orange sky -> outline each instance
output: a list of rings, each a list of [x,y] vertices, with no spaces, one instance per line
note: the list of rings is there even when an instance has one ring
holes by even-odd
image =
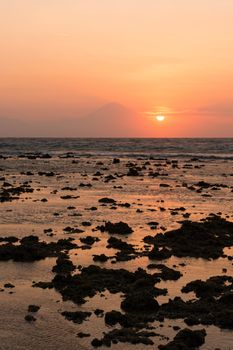
[[[164,113],[167,117],[164,123],[154,122],[155,136],[233,136],[233,1],[228,0],[58,0],[0,0],[0,118],[16,118],[24,120],[77,118],[112,101],[119,103],[141,115],[142,121],[154,114]]]

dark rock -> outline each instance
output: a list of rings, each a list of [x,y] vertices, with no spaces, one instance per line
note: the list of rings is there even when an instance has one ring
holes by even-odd
[[[95,265],[91,265],[82,269],[80,274],[72,275],[74,276],[57,274],[53,279],[52,284],[55,289],[62,294],[64,300],[70,300],[78,304],[85,303],[85,297],[93,297],[97,292],[101,293],[107,289],[112,293],[117,293],[122,292],[127,295],[136,294],[135,298],[142,298],[143,291],[150,291],[154,295],[165,295],[167,290],[155,288],[154,284],[159,281],[158,277],[147,273],[143,270],[139,269],[133,273],[123,269],[106,269]],[[46,284],[46,288],[51,286]]]
[[[178,332],[173,341],[169,343],[166,345],[159,345],[159,349],[164,350],[194,350],[198,348],[205,343],[206,332],[204,329],[200,330],[194,331],[191,330],[186,328]]]
[[[77,335],[79,338],[83,338],[90,337],[90,334],[88,333],[79,332]]]
[[[149,269],[157,269],[161,270],[161,273],[157,274],[162,279],[166,281],[167,280],[177,280],[183,275],[180,272],[173,269],[167,267],[167,266],[160,264],[150,264],[146,267]]]
[[[123,241],[122,240],[115,237],[110,237],[107,242],[108,243],[107,248],[113,248],[121,251],[125,253],[135,253],[135,251],[133,247],[133,245]]]
[[[159,247],[155,245],[154,245],[153,249],[150,251],[148,255],[149,259],[154,260],[163,260],[167,259],[171,256],[171,252],[166,248],[159,249]]]
[[[59,274],[68,274],[72,272],[76,269],[75,265],[73,264],[71,260],[70,261],[66,255],[61,255],[57,258],[56,263],[57,264],[53,267],[52,271]]]
[[[126,234],[126,235],[131,233],[133,232],[132,228],[126,223],[122,222],[115,223],[107,222],[103,225],[96,228],[103,232],[107,232],[111,234]]]
[[[118,323],[122,324],[121,323],[124,318],[124,316],[121,312],[113,310],[114,311],[106,312],[105,317],[105,323],[108,325],[113,326],[117,324]]]
[[[194,292],[198,298],[197,299],[184,302],[181,298],[177,297],[173,300],[169,300],[169,302],[161,305],[157,316],[161,316],[174,319],[179,318],[185,319],[186,323],[191,325],[193,323],[199,323],[207,325],[214,325],[224,329],[233,329],[233,277],[227,276],[214,276],[204,282],[199,280],[188,283],[182,290],[183,293]]]
[[[101,317],[103,316],[104,312],[104,310],[100,309],[96,309],[94,312],[95,315]]]
[[[6,188],[3,186],[0,191],[0,203],[6,202],[10,202],[14,200],[18,200],[19,199],[21,194],[28,193],[32,193],[34,190],[28,184],[24,184],[24,185],[16,187],[11,186]]]
[[[10,283],[6,283],[5,285],[4,283],[4,288],[6,288],[11,289],[16,287],[14,285]]]
[[[225,220],[217,216],[210,216],[202,222],[195,222],[185,221],[179,229],[172,231],[166,232],[162,235],[158,235],[154,237],[154,241],[157,247],[169,248],[171,254],[180,257],[192,257],[209,259],[211,258],[216,259],[223,255],[223,250],[225,247],[229,247],[233,245],[233,223]]]
[[[15,245],[11,243],[0,245],[0,261],[6,261],[11,260],[25,262],[29,262],[44,259],[47,257],[53,257],[57,255],[64,250],[68,250],[78,247],[73,243],[71,239],[63,240],[59,240],[56,242],[47,243],[43,242],[39,242],[38,236],[28,236],[21,239],[20,244]]]
[[[140,176],[140,174],[136,168],[129,168],[127,175],[128,176]]]
[[[75,199],[79,198],[79,196],[66,195],[59,197],[64,200]]]
[[[35,313],[39,311],[40,307],[41,306],[33,305],[29,305],[28,308],[28,312],[31,312]]]
[[[143,331],[139,331],[133,328],[130,328],[126,327],[128,328],[117,329],[113,330],[108,333],[104,335],[103,339],[101,339],[99,344],[98,346],[104,345],[108,347],[110,347],[113,342],[115,344],[119,342],[122,343],[138,344],[151,345],[153,345],[154,344],[152,340],[148,337],[152,337],[157,335],[153,332]]]
[[[80,182],[79,187],[90,187],[88,188],[92,187],[92,184],[88,183],[81,183]]]
[[[83,221],[85,222],[82,222],[82,226],[88,227],[92,225],[91,222],[87,221]]]
[[[66,319],[75,323],[81,324],[82,322],[86,320],[86,318],[90,317],[91,316],[91,312],[81,312],[83,311],[71,312],[65,311],[61,313]]]
[[[111,198],[104,197],[104,198],[99,199],[99,203],[113,204],[117,202],[113,199]]]
[[[103,344],[102,340],[98,340],[97,338],[94,338],[91,343],[92,346],[95,347],[99,347],[103,345]]]
[[[80,241],[85,244],[92,245],[96,242],[98,242],[100,239],[98,237],[88,236],[86,237],[80,238]]]
[[[36,321],[36,318],[32,315],[28,314],[30,315],[26,315],[25,318],[25,320],[28,322],[32,322]]]
[[[100,262],[105,262],[109,259],[105,254],[102,254],[98,255],[94,255],[93,260],[93,261]]]
[[[65,233],[72,234],[79,233],[83,233],[84,231],[82,229],[70,227],[71,226],[68,226],[63,229]]]
[[[76,188],[68,187],[64,187],[60,190],[65,191],[75,191],[78,189]]]
[[[200,322],[198,318],[194,317],[189,317],[185,319],[184,318],[184,322],[189,326],[192,326],[200,324]]]
[[[154,312],[158,311],[159,307],[158,303],[154,298],[153,294],[143,290],[143,292],[138,292],[130,294],[129,293],[123,302],[122,300],[121,307],[124,311],[131,312]]]

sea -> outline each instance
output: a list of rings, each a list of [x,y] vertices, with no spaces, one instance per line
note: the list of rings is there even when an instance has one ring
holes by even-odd
[[[48,153],[54,156],[70,153],[74,156],[112,156],[131,157],[135,156],[140,157],[169,158],[181,158],[194,157],[206,159],[233,159],[233,138],[0,138],[0,155],[9,156],[18,156],[21,154],[33,154],[37,153],[41,154]]]
[[[108,247],[109,234],[96,229],[107,221],[114,222],[124,221],[134,230],[132,234],[119,238],[136,247],[137,251],[143,251],[149,247],[144,246],[144,237],[178,229],[186,217],[195,223],[213,214],[220,215],[229,221],[233,222],[233,138],[205,139],[103,138],[0,138],[0,189],[25,187],[30,188],[33,192],[26,192],[10,201],[0,202],[0,239],[14,236],[20,238],[36,235],[41,242],[55,242],[66,239],[73,239],[78,248],[69,252],[70,259],[78,269],[73,273],[78,274],[80,269],[94,264],[107,269],[124,269],[134,273],[139,267],[151,274],[160,270],[148,270],[148,264],[156,262],[143,255],[137,258],[126,261],[116,261],[117,250]],[[101,339],[103,334],[115,329],[105,324],[104,317],[97,316],[94,312],[97,308],[106,312],[114,310],[122,312],[121,303],[124,297],[123,293],[111,293],[107,290],[86,299],[85,304],[77,305],[68,300],[63,300],[62,295],[55,289],[33,288],[34,282],[48,282],[54,279],[53,268],[56,264],[56,256],[31,262],[0,261],[0,350],[93,350],[91,343],[94,338]],[[180,296],[184,301],[195,299],[195,293],[182,293],[182,288],[190,282],[197,280],[206,280],[214,276],[233,275],[233,261],[226,256],[233,256],[233,247],[224,249],[225,258],[207,259],[173,256],[161,262],[168,267],[181,272],[182,276],[177,281],[161,280],[156,286],[168,291],[167,295],[156,297],[160,305]],[[181,329],[187,328],[187,324],[182,319],[165,319],[163,323],[155,321],[150,326],[157,336],[152,337],[153,345],[119,343],[112,345],[111,350],[153,350],[173,339],[177,332],[177,326]],[[205,343],[199,350],[233,350],[233,331],[200,324],[191,328],[199,330],[205,328],[207,332]],[[62,311],[76,311],[90,312],[91,316],[81,324],[73,323],[62,316]],[[29,304],[41,306],[35,315],[36,322],[25,322]],[[126,176],[132,164],[139,168],[140,176]],[[100,204],[100,199],[105,197],[114,199],[116,206]],[[93,257],[101,254],[108,256],[108,260],[103,263],[93,261]],[[82,239],[89,237],[95,238],[95,243],[90,247],[82,244]],[[158,222],[158,228],[152,230],[147,223]],[[65,231],[67,227],[78,228],[77,233]],[[5,288],[5,283],[14,285],[12,289]],[[80,338],[77,334],[84,333],[89,336]],[[200,188],[200,183],[207,184],[206,188]],[[39,154],[38,158],[26,156]],[[113,162],[113,158],[119,158],[119,162]]]

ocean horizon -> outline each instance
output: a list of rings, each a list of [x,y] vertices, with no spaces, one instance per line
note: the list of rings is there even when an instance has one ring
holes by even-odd
[[[233,138],[82,138],[68,138],[40,137],[15,138],[0,138],[0,154],[11,155],[19,155],[22,153],[48,153],[54,156],[66,153],[71,153],[75,156],[95,156],[99,155],[120,156],[126,157],[131,156],[136,156],[147,157],[148,155],[152,157],[174,157],[181,158],[194,156],[200,158],[204,158],[209,159],[214,158],[233,159]]]

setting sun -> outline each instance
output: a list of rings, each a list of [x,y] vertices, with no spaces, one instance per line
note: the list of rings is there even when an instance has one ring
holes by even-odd
[[[156,116],[156,120],[160,122],[164,121],[165,120],[165,116],[159,115],[160,116]]]

